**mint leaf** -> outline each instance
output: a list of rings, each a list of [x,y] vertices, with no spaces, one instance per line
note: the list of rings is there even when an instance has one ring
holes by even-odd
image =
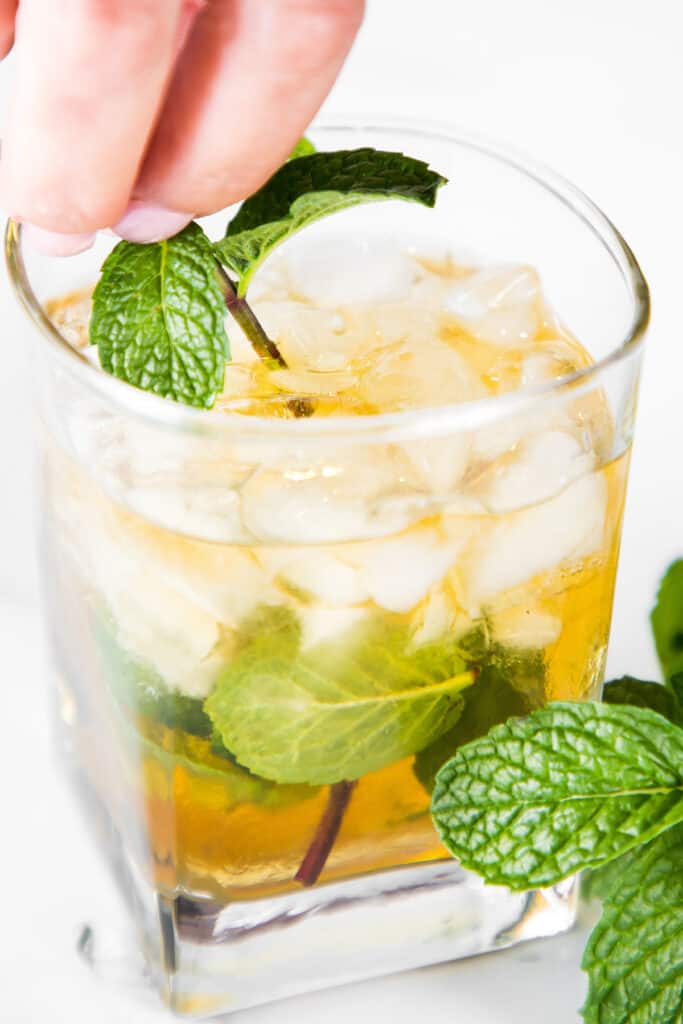
[[[289,161],[311,155],[316,152],[316,148],[312,142],[304,135],[296,144],[293,149],[288,158]]]
[[[604,905],[602,918],[592,932],[583,959],[583,967],[589,974],[589,993],[582,1013],[586,1024],[680,1024],[683,1020],[683,827],[679,825],[630,854],[621,865],[622,871],[613,874],[603,893]]]
[[[513,720],[492,730],[487,736],[462,748],[439,772],[432,800],[432,814],[438,832],[451,853],[490,882],[521,890],[553,884],[578,869],[602,864],[683,820],[683,731],[650,710],[587,702],[551,704],[522,720]]]
[[[283,609],[262,609],[262,629],[257,633],[250,622],[239,656],[225,669],[204,706],[225,743],[239,761],[255,773],[278,782],[320,784],[352,780],[416,752],[451,727],[463,710],[462,691],[474,681],[454,643],[447,641],[410,650],[410,636],[404,624],[390,616],[375,617],[332,641],[321,643],[304,652],[295,648],[294,616]],[[279,617],[280,625],[273,635],[266,623],[269,616]],[[286,613],[292,617],[287,627]]]
[[[354,150],[318,153],[285,163],[261,189],[243,203],[240,209],[228,226],[226,237],[215,245],[216,256],[239,278],[238,295],[244,295],[252,275],[275,246],[308,224],[325,216],[362,203],[383,199],[398,198],[419,202],[430,207],[435,204],[437,189],[447,180],[430,169],[426,163],[400,154],[366,148]]]
[[[683,725],[683,672],[678,672],[669,679],[668,685],[678,705],[679,711],[678,724]]]
[[[113,624],[103,614],[92,615],[93,628],[100,655],[100,663],[106,683],[122,714],[120,720],[128,743],[136,750],[142,748],[169,766],[180,765],[195,774],[212,776],[223,784],[225,807],[245,802],[276,808],[315,796],[318,788],[306,786],[281,786],[253,774],[237,763],[234,757],[226,748],[203,707],[203,701],[169,689],[161,677],[153,668],[130,655],[117,641]]]
[[[643,681],[629,676],[625,676],[605,684],[602,700],[606,703],[651,709],[674,723],[679,724],[683,721],[681,714],[683,710],[674,693],[659,683]]]
[[[106,371],[135,386],[189,405],[208,408],[223,388],[225,362],[230,353],[224,325],[225,305],[218,281],[211,243],[197,224],[193,223],[168,241],[144,245],[120,242],[105,261],[93,298],[90,339],[98,348],[101,365]]]
[[[511,717],[526,715],[545,702],[545,667],[542,651],[508,648],[498,644],[490,644],[484,630],[476,629],[460,640],[460,647],[469,667],[476,672],[476,683],[463,692],[464,710],[454,727],[416,755],[414,770],[419,781],[431,794],[438,771],[455,753],[458,748],[484,735],[493,727]]]
[[[683,560],[678,560],[669,567],[661,582],[655,606],[651,614],[651,621],[657,652],[666,679],[668,680],[675,674],[683,671]]]

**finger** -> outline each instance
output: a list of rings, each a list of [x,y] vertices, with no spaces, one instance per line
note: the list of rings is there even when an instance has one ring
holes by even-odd
[[[69,234],[47,231],[31,224],[26,224],[23,229],[22,236],[28,246],[48,256],[72,256],[89,249],[95,241],[95,233],[79,233]]]
[[[6,56],[12,47],[14,39],[14,26],[18,0],[0,0],[0,59]]]
[[[162,113],[134,193],[136,197],[173,209],[209,213],[246,196],[264,182],[284,159],[321,104],[334,81],[350,47],[363,15],[363,0],[224,0],[211,0],[196,21],[175,72]]]
[[[82,234],[116,222],[125,208],[172,69],[182,6],[181,0],[33,0],[22,0],[16,22],[16,75],[0,169],[0,201],[16,217],[52,231]]]

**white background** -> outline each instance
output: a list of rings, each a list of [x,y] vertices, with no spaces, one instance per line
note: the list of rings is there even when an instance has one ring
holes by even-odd
[[[683,17],[679,0],[490,0],[369,0],[367,19],[355,49],[327,106],[330,110],[404,113],[452,122],[503,139],[563,172],[588,192],[616,222],[638,255],[652,288],[654,311],[641,402],[614,619],[609,671],[648,675],[656,670],[646,619],[659,575],[671,559],[683,553],[681,458],[683,354],[681,333],[683,190]],[[3,892],[0,925],[0,1019],[11,1024],[32,1024],[54,1019],[103,1024],[162,1022],[165,1018],[145,991],[121,992],[115,978],[136,968],[117,959],[118,931],[112,925],[105,979],[96,980],[73,952],[80,923],[104,918],[111,898],[107,877],[93,856],[70,799],[54,775],[46,730],[33,570],[29,432],[31,388],[23,352],[26,333],[3,279],[0,288],[2,336],[0,423],[0,636],[3,676],[1,768],[3,806],[0,863]],[[452,1024],[574,1024],[582,992],[579,958],[581,933],[553,943],[307,997],[232,1017],[247,1024],[360,1020],[411,1022],[416,1018]],[[0,125],[11,77],[11,60],[0,68]]]

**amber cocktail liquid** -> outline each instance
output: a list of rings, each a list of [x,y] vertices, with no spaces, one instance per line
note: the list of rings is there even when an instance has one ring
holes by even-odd
[[[69,747],[91,809],[114,827],[108,847],[125,879],[153,971],[166,1000],[180,1013],[209,1015],[310,988],[484,951],[567,928],[575,912],[571,885],[527,896],[487,887],[459,867],[440,844],[428,811],[435,773],[457,748],[502,721],[551,701],[595,698],[603,677],[625,491],[637,365],[613,380],[582,376],[594,359],[543,294],[543,268],[510,261],[478,263],[428,243],[408,233],[387,237],[389,218],[366,231],[340,226],[291,243],[257,278],[252,305],[287,360],[288,370],[265,366],[229,322],[233,356],[218,405],[179,427],[143,407],[128,410],[57,369],[43,438],[46,522],[44,540],[50,630]],[[47,303],[47,314],[73,347],[89,357],[87,289]]]

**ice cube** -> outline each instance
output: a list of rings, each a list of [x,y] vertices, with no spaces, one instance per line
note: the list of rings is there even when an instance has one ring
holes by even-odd
[[[426,336],[422,338],[409,338],[388,347],[375,359],[360,380],[359,393],[376,410],[382,412],[434,406],[469,401],[485,395],[487,391],[479,375],[469,366],[464,357],[446,342],[434,337]]]
[[[362,335],[351,328],[343,314],[335,310],[315,308],[302,302],[290,299],[282,302],[259,302],[254,304],[254,310],[267,333],[277,344],[290,368],[325,371],[346,371],[354,358],[366,343]]]
[[[490,528],[482,530],[461,564],[461,573],[468,610],[474,617],[481,612],[481,607],[498,595],[529,581],[539,574],[557,569],[600,551],[603,543],[607,502],[607,485],[603,473],[595,472],[577,480],[556,497],[539,505],[494,520]]]
[[[530,341],[536,333],[543,314],[541,288],[538,276],[534,270],[525,266],[500,265],[482,269],[458,280],[450,287],[444,301],[447,318],[478,339],[492,344],[512,347]]]
[[[518,445],[509,455],[489,464],[477,478],[472,489],[475,496],[481,500],[489,511],[496,512],[510,511],[538,503],[556,494],[574,480],[592,470],[595,464],[595,454],[584,450],[576,437],[566,431],[552,430],[529,437]]]
[[[588,357],[577,345],[563,339],[545,339],[536,343],[533,350],[524,359],[521,366],[520,383],[521,387],[535,387],[575,373],[581,367],[587,365]]]
[[[348,606],[360,604],[367,600],[368,592],[359,569],[343,559],[343,554],[337,555],[330,550],[305,548],[274,548],[257,550],[258,559],[272,577],[295,591],[331,606]]]
[[[319,459],[292,458],[289,465],[264,467],[256,471],[242,487],[242,515],[245,528],[255,537],[266,542],[287,542],[298,544],[333,543],[391,534],[403,529],[424,514],[424,499],[410,483],[412,468],[401,449],[379,445],[377,451],[363,445],[357,449],[346,449]]]
[[[468,435],[460,433],[449,437],[426,437],[419,440],[404,443],[403,447],[415,470],[418,478],[430,492],[436,495],[443,496],[451,495],[464,476],[470,460],[471,443]]]
[[[415,646],[438,640],[446,635],[457,637],[467,630],[470,620],[457,604],[452,589],[445,585],[431,589],[424,601],[417,607],[412,624],[414,628],[413,641]]]
[[[251,551],[234,546],[219,546],[178,536],[173,536],[145,526],[129,524],[121,533],[120,543],[137,561],[139,570],[151,578],[157,578],[217,620],[221,626],[233,629],[259,604],[276,602],[279,596],[269,573]]]
[[[418,527],[399,536],[358,546],[348,553],[347,557],[362,570],[363,579],[372,600],[386,610],[396,612],[407,612],[423,600],[432,586],[441,581],[448,572],[457,555],[459,547],[458,542],[435,527]]]
[[[490,626],[496,642],[505,646],[524,648],[542,648],[557,641],[562,629],[562,622],[559,617],[532,607],[513,607],[497,613],[490,618]]]
[[[227,486],[193,485],[182,486],[170,480],[168,484],[145,484],[127,489],[126,499],[131,509],[151,522],[166,528],[209,541],[229,543],[241,543],[246,537],[241,517],[241,505],[238,493]]]
[[[524,411],[506,416],[497,422],[481,427],[472,433],[472,457],[487,461],[493,460],[506,453],[512,452],[529,436],[542,431],[551,425],[562,425],[560,413],[556,413],[552,419],[548,409],[538,409],[533,411]],[[553,422],[557,419],[558,423]]]
[[[85,528],[82,532],[82,544],[90,546],[91,580],[102,598],[115,625],[119,644],[134,657],[152,666],[163,679],[166,685],[193,696],[202,696],[208,693],[220,663],[220,657],[215,657],[221,637],[219,624],[214,616],[187,598],[137,558],[125,545],[125,536],[109,530]]]
[[[291,288],[317,306],[330,308],[359,303],[380,303],[399,299],[405,295],[416,275],[415,261],[402,248],[395,238],[387,234],[350,233],[346,230],[327,230],[324,237],[302,234],[288,248],[286,259]]]
[[[270,377],[271,382],[280,390],[291,395],[328,396],[334,396],[352,389],[357,379],[352,373],[339,371],[335,372],[321,372],[285,369],[271,372]]]

